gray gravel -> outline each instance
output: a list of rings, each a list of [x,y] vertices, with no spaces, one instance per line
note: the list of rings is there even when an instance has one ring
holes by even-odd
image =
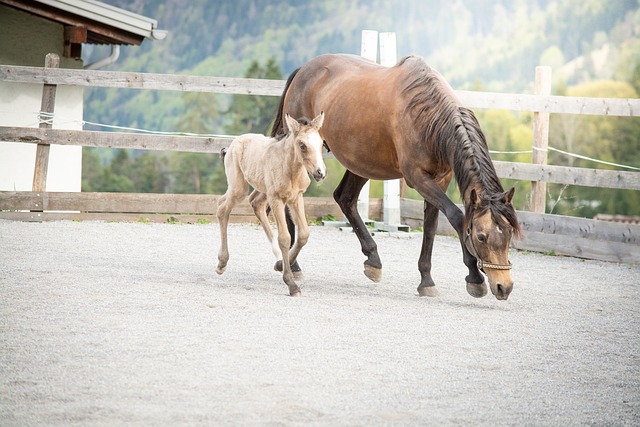
[[[299,258],[305,272],[301,298],[287,297],[287,287],[273,270],[272,252],[261,230],[251,225],[230,225],[230,263],[224,276],[214,275],[218,233],[217,224],[201,225],[83,222],[24,223],[0,221],[0,425],[383,425],[640,425],[640,267],[513,251],[515,289],[506,303],[489,296],[478,300],[466,295],[459,243],[453,237],[437,237],[433,273],[441,294],[435,299],[417,297],[420,235],[375,235],[384,266],[382,283],[373,284],[362,273],[363,257],[354,234],[327,227],[311,227],[311,239]]]

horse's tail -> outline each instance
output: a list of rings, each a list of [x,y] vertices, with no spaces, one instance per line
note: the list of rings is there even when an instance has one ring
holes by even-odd
[[[277,114],[274,121],[271,132],[271,137],[277,137],[279,133],[284,133],[284,126],[283,121],[284,115],[283,111],[285,96],[294,78],[297,74],[301,68],[298,68],[291,73],[288,78],[286,82],[285,87],[281,96],[278,107]]]

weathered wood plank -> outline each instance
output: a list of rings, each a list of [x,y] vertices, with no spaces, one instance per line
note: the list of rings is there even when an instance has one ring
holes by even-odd
[[[239,78],[142,73],[93,70],[65,69],[52,70],[39,67],[13,66],[0,65],[0,80],[25,83],[50,84],[100,87],[146,89],[191,92],[200,92],[276,96],[281,96],[286,81],[278,80]]]
[[[0,191],[0,210],[7,211],[34,210],[59,211],[77,211],[95,213],[125,213],[148,214],[159,213],[176,215],[181,214],[216,214],[219,195],[178,194],[136,193],[117,193],[35,192],[18,192]],[[306,214],[309,219],[317,220],[326,215],[340,216],[341,212],[339,207],[332,198],[324,197],[304,197]],[[253,211],[246,199],[234,208],[233,215],[253,216]]]
[[[0,128],[0,140],[10,142],[59,144],[60,145],[79,145],[92,147],[134,149],[213,153],[218,154],[223,147],[227,147],[232,142],[232,137],[202,137],[171,135],[160,135],[114,132],[82,131],[74,130],[4,127]]]
[[[32,191],[46,191],[46,186],[48,171],[48,167],[50,152],[50,144],[37,144],[35,163],[32,187]],[[57,86],[50,84],[44,84],[42,94],[40,114],[50,116],[49,120],[40,121],[39,128],[44,129],[48,129],[53,128],[52,121],[55,105]],[[60,63],[60,59],[58,55],[53,53],[48,53],[45,59],[45,69],[57,69]]]
[[[93,212],[53,212],[49,211],[43,212],[16,212],[0,211],[0,219],[15,221],[30,222],[57,221],[86,221],[131,222],[178,223],[214,223],[218,220],[215,215],[179,214],[155,214],[133,213],[115,213]],[[230,223],[248,223],[257,224],[258,221],[254,214],[248,215],[236,214],[234,211],[230,217]]]
[[[467,106],[471,108],[498,109],[514,111],[524,111],[550,113],[619,116],[629,116],[636,117],[640,116],[640,99],[570,97],[564,96],[542,96],[526,94],[516,94],[484,92],[454,91],[459,99]]]
[[[636,263],[640,262],[640,246],[631,244],[627,244],[608,240],[596,240],[567,235],[555,234],[527,231],[523,239],[515,241],[512,246],[518,249],[523,250],[552,253],[558,255],[562,255],[606,261],[626,263]]]
[[[276,80],[159,74],[86,70],[50,70],[40,67],[32,67],[0,65],[0,80],[16,82],[41,84],[45,83],[84,86],[203,92],[276,96],[280,96],[286,81]],[[483,92],[455,91],[462,102],[471,108],[484,108],[553,113],[621,116],[640,116],[640,99],[596,98],[553,96]]]
[[[640,190],[640,172],[619,171],[568,167],[563,166],[545,165],[537,165],[526,163],[494,161],[494,164],[499,177],[512,179],[532,181],[542,181],[550,183],[596,187],[635,190]]]

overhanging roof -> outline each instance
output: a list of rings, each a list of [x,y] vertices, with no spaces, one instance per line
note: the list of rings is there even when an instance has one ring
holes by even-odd
[[[65,25],[65,38],[69,37],[68,42],[72,43],[140,45],[145,38],[154,39],[163,39],[167,32],[157,28],[157,21],[153,19],[93,0],[0,0],[0,4],[5,4],[32,14]]]

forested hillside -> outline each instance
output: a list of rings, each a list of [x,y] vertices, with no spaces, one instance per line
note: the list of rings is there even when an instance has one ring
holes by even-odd
[[[141,47],[124,47],[118,61],[108,68],[114,70],[222,76],[283,78],[307,60],[322,53],[339,52],[360,53],[360,33],[364,29],[397,32],[398,56],[413,54],[422,56],[445,76],[456,89],[531,93],[536,65],[553,66],[554,94],[636,97],[640,89],[640,2],[636,0],[433,0],[323,0],[313,1],[291,0],[102,0],[108,3],[158,20],[160,28],[170,32],[163,41],[145,41]],[[242,111],[271,117],[272,101],[249,102],[238,96],[180,94],[167,92],[103,89],[86,90],[85,120],[93,122],[165,131],[185,131],[207,133],[239,133],[243,131],[266,131],[263,117],[253,126]],[[615,126],[608,122],[604,126],[622,130],[606,132],[606,149],[596,149],[567,130],[570,123],[581,123],[589,118],[553,118],[551,144],[563,149],[570,147],[586,155],[599,155],[607,160],[640,165],[640,127],[637,119],[621,119]],[[478,114],[493,149],[515,149],[530,146],[530,115],[479,110]],[[180,173],[171,170],[170,163],[181,163],[169,158],[154,157],[165,169],[164,185],[155,185],[154,191],[178,191],[170,185]],[[200,174],[197,183],[182,191],[220,191],[205,184]],[[92,61],[108,53],[107,47],[96,47],[85,60]],[[566,209],[589,216],[595,210],[579,211],[573,205]],[[501,160],[529,161],[523,157],[503,156]],[[566,164],[573,160],[554,158],[554,164]],[[190,169],[208,168],[212,165],[201,164]],[[579,160],[576,165],[594,166]],[[127,161],[132,162],[139,156],[135,154]],[[519,203],[525,203],[525,193]]]

